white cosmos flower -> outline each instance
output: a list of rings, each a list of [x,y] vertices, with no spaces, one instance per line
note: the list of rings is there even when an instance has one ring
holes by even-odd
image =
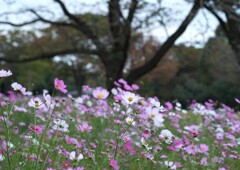
[[[0,161],[3,161],[5,158],[0,152]]]
[[[155,107],[150,107],[152,106],[146,108],[146,113],[150,119],[152,119],[154,121],[154,125],[158,127],[161,127],[163,124],[164,120],[162,114],[159,113],[159,109]]]
[[[160,114],[156,115],[158,116],[154,116],[156,117],[152,120],[154,121],[154,125],[157,127],[162,127],[163,125],[164,119],[162,115]]]
[[[149,100],[152,105],[157,108],[159,108],[157,109],[161,112],[164,112],[165,110],[165,108],[161,105],[159,104],[161,103],[154,98],[150,98]]]
[[[150,147],[148,142],[146,141],[144,137],[142,137],[141,140],[142,145],[146,147],[147,150],[151,150],[153,148],[151,147]]]
[[[74,151],[72,151],[69,156],[70,160],[75,161],[79,161],[83,159],[83,155],[80,153],[76,158],[76,152]]]
[[[121,97],[126,104],[132,104],[138,102],[139,97],[134,93],[128,91],[124,91],[121,96]]]
[[[0,71],[0,77],[7,77],[12,75],[12,72],[9,70],[7,71],[3,69],[1,70]]]
[[[164,163],[169,169],[174,170],[177,168],[175,164],[171,161],[164,161]]]
[[[36,109],[41,109],[45,108],[45,106],[41,99],[37,97],[35,98],[30,99],[29,103],[28,101],[28,106],[31,107],[38,108]]]
[[[69,126],[66,122],[65,120],[57,119],[54,120],[54,124],[52,128],[52,129],[61,131],[66,132],[68,132],[68,128]]]
[[[23,88],[22,85],[16,82],[15,82],[11,84],[11,87],[15,90],[13,91],[21,90]]]
[[[128,117],[124,120],[126,120],[127,124],[132,125],[134,126],[135,124],[135,122],[133,118]]]
[[[167,144],[171,144],[173,141],[174,135],[171,133],[172,132],[166,129],[165,129],[163,130],[162,130],[159,136],[159,138],[166,142]]]

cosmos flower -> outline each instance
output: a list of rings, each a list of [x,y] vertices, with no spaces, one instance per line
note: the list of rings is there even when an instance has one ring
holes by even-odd
[[[7,71],[3,69],[1,70],[0,71],[0,77],[7,77],[12,75],[12,72],[9,70]]]
[[[132,125],[134,126],[135,124],[135,122],[133,118],[128,117],[125,119],[127,124]]]
[[[79,161],[83,159],[83,155],[80,153],[76,158],[76,152],[74,151],[72,151],[69,155],[70,160],[75,161]]]
[[[164,161],[164,164],[169,168],[167,169],[175,170],[177,168],[175,164],[171,161]]]
[[[37,136],[38,135],[42,133],[42,129],[41,126],[36,125],[32,125],[31,127],[30,125],[30,130],[34,132],[36,132]]]
[[[149,146],[149,144],[145,139],[143,136],[141,139],[142,146],[143,144],[144,148],[145,146],[147,150],[151,150],[152,148],[153,147]]]
[[[63,93],[67,93],[67,88],[66,90],[67,86],[65,85],[63,80],[59,80],[58,78],[55,78],[54,83],[55,88]]]
[[[201,153],[205,153],[206,155],[209,149],[208,145],[204,144],[200,144],[199,147],[199,152]]]
[[[119,166],[116,160],[112,159],[109,161],[109,165],[115,170],[119,170]]]
[[[69,126],[66,122],[65,120],[57,119],[54,120],[54,124],[52,128],[52,129],[65,132],[68,132],[68,128]]]
[[[79,125],[79,130],[82,132],[86,132],[84,131],[91,132],[92,130],[92,126],[90,126],[86,123],[85,123],[81,125]]]
[[[128,91],[124,91],[121,96],[121,97],[125,103],[130,105],[137,102],[139,97],[134,93]]]
[[[159,138],[168,144],[171,144],[173,142],[174,136],[171,132],[172,131],[170,131],[166,129],[162,130],[159,136]]]
[[[42,109],[46,107],[45,106],[41,99],[37,97],[35,98],[31,98],[29,102],[28,101],[28,106],[31,107],[38,109]]]
[[[99,99],[106,99],[108,97],[109,93],[107,90],[100,87],[98,87],[94,90],[93,91],[92,93],[94,98]]]

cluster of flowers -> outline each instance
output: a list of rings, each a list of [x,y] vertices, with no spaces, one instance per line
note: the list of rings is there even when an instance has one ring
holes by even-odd
[[[186,111],[179,102],[170,102],[160,103],[157,97],[143,97],[136,92],[140,89],[136,84],[130,85],[123,79],[115,82],[116,87],[109,91],[101,87],[94,88],[83,86],[83,95],[76,97],[71,96],[68,92],[64,81],[56,78],[53,83],[56,90],[67,96],[52,96],[46,89],[41,96],[35,96],[18,82],[12,84],[13,91],[7,96],[0,94],[1,111],[0,120],[0,155],[0,169],[23,169],[38,168],[50,170],[56,169],[71,170],[96,169],[135,169],[139,168],[152,169],[217,169],[221,170],[239,168],[240,164],[239,146],[240,142],[240,113],[222,103],[218,108],[215,102],[210,100],[203,104],[193,102]],[[11,76],[11,71],[0,70],[0,77]]]

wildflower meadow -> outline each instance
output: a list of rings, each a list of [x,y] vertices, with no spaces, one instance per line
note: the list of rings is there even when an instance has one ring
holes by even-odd
[[[96,87],[82,86],[83,92],[81,96],[73,96],[68,92],[67,85],[64,81],[57,78],[53,81],[54,91],[50,93],[45,89],[41,95],[34,96],[27,88],[16,82],[12,83],[12,91],[8,91],[8,95],[0,94],[0,105],[1,109],[0,122],[0,169],[7,170],[26,170],[30,169],[43,170],[140,170],[162,169],[207,170],[240,170],[240,114],[239,109],[240,101],[236,99],[236,108],[232,108],[226,105],[210,100],[202,104],[193,101],[185,110],[179,102],[162,102],[154,96],[143,97],[138,92],[139,86],[135,84],[131,85],[122,79],[115,82],[115,87],[110,92],[102,87]],[[12,71],[0,70],[0,81],[4,81],[7,77],[12,75]]]

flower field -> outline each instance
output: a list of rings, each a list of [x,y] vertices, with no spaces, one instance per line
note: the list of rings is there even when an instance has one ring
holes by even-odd
[[[157,169],[214,170],[240,170],[240,114],[238,110],[211,100],[201,104],[194,101],[187,109],[183,109],[179,102],[161,102],[157,97],[144,97],[137,93],[139,88],[136,84],[130,85],[122,79],[115,83],[116,87],[110,92],[101,87],[94,88],[87,86],[83,86],[83,92],[82,96],[72,97],[67,90],[67,86],[64,81],[56,78],[53,82],[55,89],[51,94],[45,89],[42,95],[35,96],[18,82],[12,83],[12,90],[6,95],[1,94],[0,99],[1,109],[0,122],[0,169],[33,169],[54,170],[108,170],[112,169],[143,170]],[[0,70],[1,81],[12,75],[11,71]],[[240,105],[240,101],[236,99],[236,105]]]

